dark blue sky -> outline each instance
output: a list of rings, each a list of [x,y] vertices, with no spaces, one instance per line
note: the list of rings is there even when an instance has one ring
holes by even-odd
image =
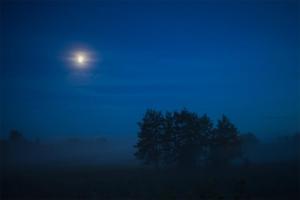
[[[171,111],[185,107],[200,114],[207,113],[215,121],[225,112],[242,132],[252,131],[261,137],[266,137],[300,131],[299,119],[300,109],[300,75],[299,71],[300,53],[300,18],[299,1],[274,0],[264,1],[213,1],[183,2],[157,1],[101,1],[45,1],[12,1],[2,2],[1,33],[1,89],[2,121],[1,132],[5,134],[12,128],[17,128],[27,135],[43,137],[111,135],[116,136],[135,137],[137,130],[137,123],[147,108],[153,108]],[[65,57],[78,47],[84,47],[97,55],[98,61],[91,67],[83,71],[70,66]]]

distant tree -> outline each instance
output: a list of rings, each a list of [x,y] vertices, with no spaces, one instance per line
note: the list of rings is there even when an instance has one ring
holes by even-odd
[[[241,143],[238,131],[234,124],[230,122],[230,121],[224,114],[220,120],[218,120],[217,126],[214,130],[212,136],[210,144],[211,144],[210,153],[210,159],[214,165],[221,166],[228,165],[233,159],[241,157],[242,153],[241,148]]]
[[[71,144],[78,144],[82,143],[82,140],[80,138],[74,137],[70,137],[72,138],[67,138],[65,141],[66,143]]]
[[[248,132],[250,133],[242,134],[239,136],[240,138],[242,153],[242,159],[244,166],[249,166],[251,163],[251,159],[249,157],[249,151],[250,153],[252,149],[253,150],[254,147],[260,143],[259,139],[257,138],[255,134]]]
[[[18,130],[14,129],[10,131],[10,133],[9,137],[10,141],[15,142],[24,142],[25,140],[22,134],[22,132],[21,134]]]
[[[242,146],[246,148],[250,147],[259,143],[259,139],[256,136],[256,135],[250,132],[249,133],[243,134],[240,135],[240,139]]]
[[[164,118],[161,112],[150,109],[148,110],[147,110],[141,122],[138,123],[139,127],[138,140],[137,144],[135,146],[137,150],[135,154],[136,158],[140,160],[141,160],[146,164],[153,164],[157,169],[162,162],[163,154],[163,149],[161,139],[162,139],[164,124]]]

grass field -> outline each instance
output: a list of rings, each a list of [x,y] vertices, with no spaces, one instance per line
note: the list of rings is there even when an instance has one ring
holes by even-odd
[[[39,166],[16,166],[3,169],[2,186],[2,199],[93,199],[299,199],[299,167],[298,162],[281,162],[256,165],[251,165],[247,167],[233,167],[221,170],[219,169],[204,169],[202,168],[186,170],[164,169],[157,170],[135,166],[125,166],[117,165],[113,166],[89,165],[74,166],[63,164],[52,166],[47,165]]]

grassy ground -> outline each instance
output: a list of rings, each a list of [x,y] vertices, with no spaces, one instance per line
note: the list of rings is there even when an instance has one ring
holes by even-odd
[[[3,169],[2,184],[2,199],[53,199],[57,200],[62,199],[128,199],[299,199],[299,166],[297,162],[285,162],[283,163],[274,163],[255,165],[251,165],[246,168],[237,167],[233,167],[221,170],[219,169],[198,169],[182,170],[166,169],[156,170],[132,166],[106,166],[90,165],[72,166],[68,165],[44,166],[26,166],[11,167]]]

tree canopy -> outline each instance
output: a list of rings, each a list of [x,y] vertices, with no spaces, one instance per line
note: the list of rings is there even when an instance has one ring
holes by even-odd
[[[240,141],[239,132],[232,122],[224,114],[215,127],[214,126],[212,120],[205,114],[201,116],[196,113],[184,109],[180,111],[161,113],[163,112],[150,109],[146,111],[146,112],[142,120],[138,123],[140,130],[139,130],[135,156],[146,164],[151,164],[157,167],[161,165],[175,165],[181,167],[193,167],[198,165],[211,164],[220,164],[225,165],[229,164],[232,160],[241,156]]]

